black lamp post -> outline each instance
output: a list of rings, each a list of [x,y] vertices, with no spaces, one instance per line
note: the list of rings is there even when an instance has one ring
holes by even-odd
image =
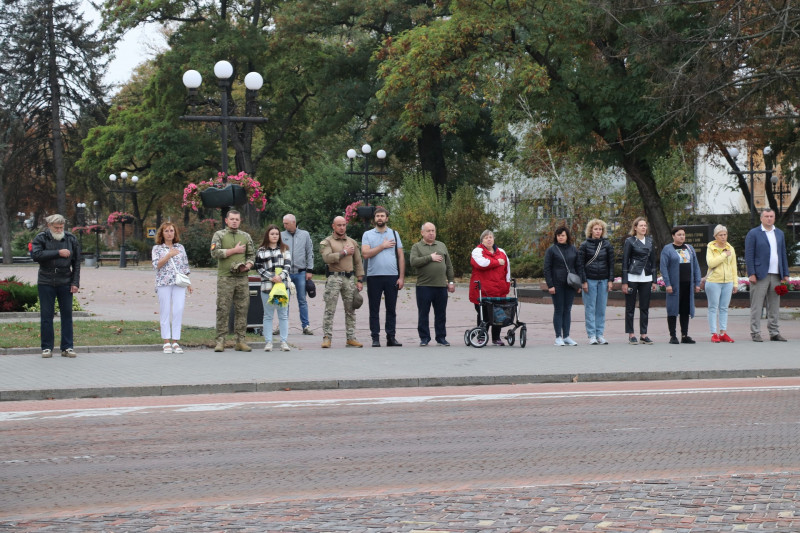
[[[99,268],[100,242],[100,231],[95,232],[96,237],[95,260],[95,268]],[[93,203],[92,213],[94,220],[95,225],[99,225],[99,207],[100,203],[97,199]]]
[[[224,176],[223,183],[227,183],[228,169],[228,141],[229,129],[233,123],[265,123],[269,120],[265,117],[249,116],[240,117],[230,115],[229,94],[233,72],[233,67],[229,61],[219,61],[214,66],[214,73],[217,78],[220,95],[219,101],[208,99],[199,103],[218,105],[220,109],[220,115],[194,115],[198,100],[198,89],[202,82],[202,77],[197,70],[189,70],[184,73],[182,80],[189,93],[189,102],[192,108],[192,115],[181,116],[179,120],[202,122],[216,122],[220,124],[221,155],[222,172]],[[257,91],[263,86],[263,78],[258,72],[250,72],[245,76],[244,81],[247,90],[246,101],[252,100]],[[222,214],[223,220],[230,206],[211,205],[206,207],[222,207]]]
[[[378,171],[370,171],[369,166],[369,160],[368,156],[372,150],[370,144],[364,144],[361,148],[363,155],[359,156],[355,149],[349,149],[346,154],[350,161],[350,170],[345,173],[348,175],[364,175],[364,188],[362,195],[364,202],[363,206],[358,207],[357,212],[358,216],[364,219],[365,230],[369,228],[369,221],[373,218],[375,207],[370,205],[370,199],[385,196],[385,193],[369,191],[369,176],[383,176],[387,174],[384,166],[387,153],[383,149],[379,149],[376,153],[380,165]],[[363,165],[362,170],[354,170],[354,162],[356,157],[363,157]]]
[[[135,188],[139,178],[135,175],[131,177],[131,186],[127,185],[128,173],[126,172],[121,172],[119,177],[120,183],[120,187],[117,189],[109,189],[113,193],[122,193],[122,213],[126,213],[125,209],[126,203],[126,195],[129,191],[133,195],[137,194]],[[120,251],[120,268],[126,268],[127,262],[125,239],[125,226],[128,221],[126,216],[119,218],[122,225],[122,233]],[[109,179],[113,184],[116,183],[118,178],[115,174],[110,174]]]
[[[758,170],[753,170],[753,151],[750,149],[749,160],[749,170],[745,171],[738,170],[729,172],[729,174],[740,175],[749,175],[749,186],[750,198],[749,207],[751,220],[749,225],[754,226],[755,224],[755,206],[754,197],[755,193],[754,186],[754,174],[761,174],[770,175],[773,171],[772,169]],[[728,149],[728,153],[732,159],[736,160],[739,154],[739,149],[732,147]],[[763,156],[767,156],[772,152],[772,148],[769,145],[763,148]]]
[[[86,224],[86,220],[85,215],[86,203],[80,202],[76,204],[76,219],[78,227],[84,227]],[[82,237],[85,230],[81,229],[79,233],[79,241],[82,254],[83,250]]]

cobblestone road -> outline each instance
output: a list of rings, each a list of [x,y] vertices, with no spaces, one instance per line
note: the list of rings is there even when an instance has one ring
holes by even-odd
[[[537,388],[495,387],[486,395],[480,387],[468,394],[381,397],[304,394],[305,400],[281,401],[277,393],[271,401],[217,403],[118,407],[57,409],[59,401],[40,405],[48,411],[0,412],[0,531],[587,531],[681,531],[800,530],[800,425],[797,415],[800,386],[770,386],[762,379],[759,387],[697,388],[674,390],[585,390],[580,393]]]
[[[118,532],[151,531],[225,531],[248,532],[278,531],[417,532],[497,532],[616,531],[637,532],[799,531],[800,525],[797,504],[800,499],[800,472],[789,473],[704,477],[681,480],[656,480],[543,486],[500,489],[397,494],[363,497],[276,501],[243,505],[217,505],[73,516],[0,523],[0,530],[29,531],[113,531]]]

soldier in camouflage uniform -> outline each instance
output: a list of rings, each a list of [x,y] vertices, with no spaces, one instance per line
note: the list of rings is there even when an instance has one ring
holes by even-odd
[[[353,299],[356,291],[360,292],[363,288],[363,280],[364,272],[360,250],[356,241],[346,235],[347,224],[344,217],[338,216],[332,221],[333,234],[325,238],[320,244],[321,256],[328,267],[328,271],[324,294],[325,308],[323,320],[323,339],[322,348],[330,348],[333,328],[333,320],[339,295],[341,294],[345,313],[346,334],[347,338],[346,345],[359,348],[364,346],[355,339],[355,310],[353,306]]]
[[[238,211],[229,210],[225,219],[226,228],[215,233],[211,243],[211,256],[218,261],[218,273],[216,311],[216,328],[217,334],[215,352],[224,352],[225,334],[228,330],[229,314],[232,305],[234,305],[234,332],[236,339],[235,350],[249,352],[251,348],[245,341],[249,303],[249,294],[248,271],[253,268],[255,260],[255,248],[249,234],[238,230],[242,218]]]

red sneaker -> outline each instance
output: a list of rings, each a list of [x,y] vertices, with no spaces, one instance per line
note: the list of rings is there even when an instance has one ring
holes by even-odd
[[[724,342],[734,343],[735,341],[726,333],[724,333],[720,338],[721,341]]]
[[[719,343],[721,342],[721,338],[717,333],[713,333],[711,337],[711,342],[714,343]]]

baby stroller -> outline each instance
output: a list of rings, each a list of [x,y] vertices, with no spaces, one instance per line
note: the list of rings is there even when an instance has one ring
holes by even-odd
[[[478,286],[481,322],[479,326],[466,330],[464,335],[465,345],[481,348],[486,346],[489,340],[489,327],[494,326],[504,327],[513,325],[513,328],[507,331],[505,339],[509,346],[513,346],[515,342],[515,331],[519,329],[520,347],[524,348],[527,340],[527,328],[525,323],[518,320],[519,308],[516,280],[511,280],[514,291],[514,297],[482,297],[480,281],[474,281]],[[487,307],[488,317],[484,316],[484,307]]]

